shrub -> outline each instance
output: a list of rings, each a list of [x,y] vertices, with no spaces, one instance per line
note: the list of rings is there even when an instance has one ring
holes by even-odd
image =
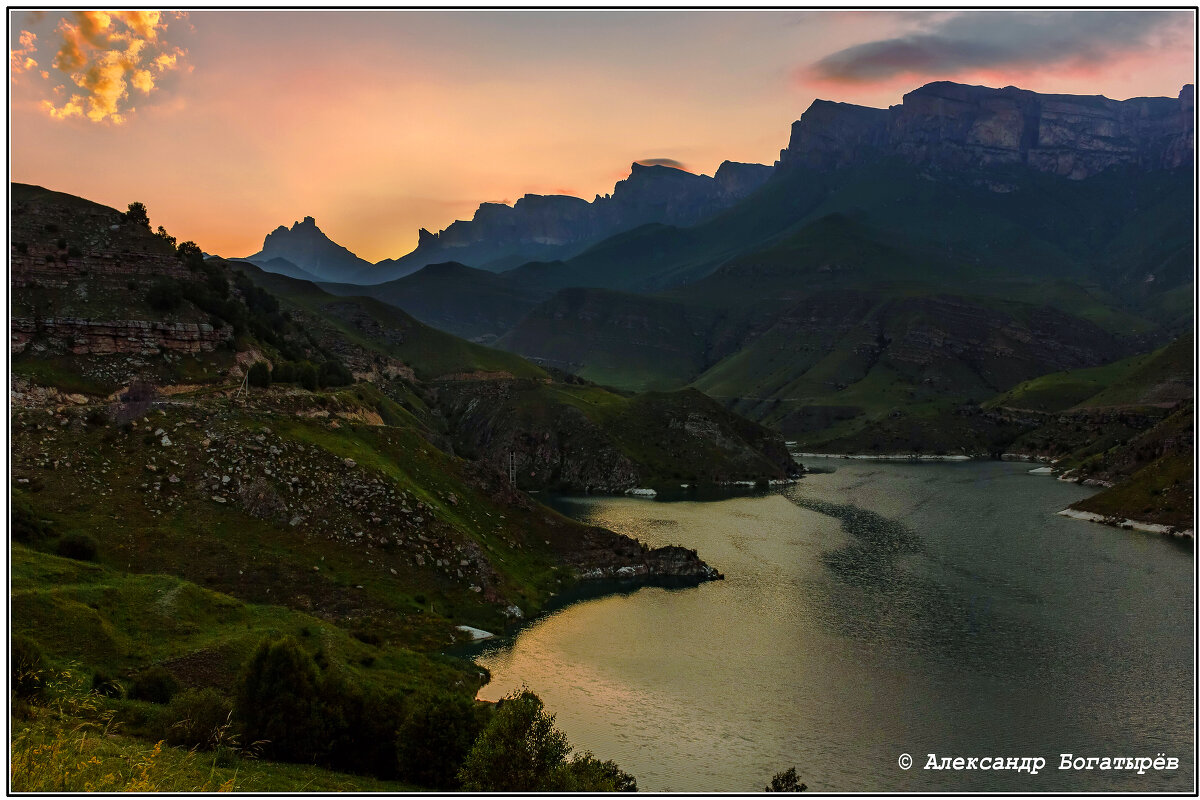
[[[469,791],[555,791],[558,787],[558,773],[571,749],[564,733],[555,728],[553,715],[546,714],[540,697],[524,688],[502,699],[492,720],[477,738],[458,774],[462,787]]]
[[[78,258],[82,256],[82,252],[80,248],[73,245],[68,248],[68,257],[74,258]]]
[[[154,665],[145,670],[135,677],[129,693],[129,698],[160,704],[167,704],[179,690],[179,685],[176,679],[166,668],[159,665]]]
[[[13,493],[12,498],[11,535],[13,540],[25,544],[35,544],[55,536],[56,532],[50,523],[39,518],[33,507],[23,493]]]
[[[202,689],[188,689],[174,696],[160,714],[161,736],[169,745],[191,749],[210,750],[229,740],[233,708],[232,702],[215,689],[209,687]]]
[[[807,790],[807,786],[799,781],[795,767],[788,768],[788,770],[778,773],[772,777],[770,784],[764,788],[764,792],[802,792]]]
[[[349,385],[353,383],[353,377],[347,368],[341,363],[335,360],[328,360],[321,365],[318,377],[320,385],[324,387],[332,387]]]
[[[326,739],[319,723],[319,704],[320,674],[314,661],[292,637],[285,637],[276,641],[264,640],[247,663],[239,679],[235,703],[235,715],[243,726],[246,742],[262,742],[263,755],[280,760],[310,762],[321,752]]]
[[[282,383],[290,383],[296,381],[295,372],[295,366],[289,362],[280,362],[271,373],[271,378],[273,382]]]
[[[58,543],[56,550],[57,554],[64,557],[82,561],[93,561],[97,560],[99,548],[95,539],[88,534],[78,533],[71,533],[64,536]]]
[[[621,770],[617,764],[611,760],[601,761],[589,752],[574,756],[560,771],[561,775],[558,790],[565,792],[637,792],[636,778]]]
[[[147,292],[146,302],[156,311],[169,312],[179,307],[183,298],[181,289],[174,280],[162,279],[154,282]]]
[[[43,691],[45,682],[44,678],[45,666],[41,651],[33,641],[21,635],[14,635],[11,640],[11,682],[12,690],[19,699],[29,699],[39,696]]]
[[[396,754],[402,778],[423,787],[442,790],[459,789],[460,785],[457,773],[462,766],[475,740],[485,726],[490,708],[465,697],[454,695],[422,695],[411,699],[396,736]]]
[[[98,408],[94,408],[89,411],[84,418],[87,424],[99,427],[108,424],[109,417],[105,410]]]
[[[265,388],[270,385],[272,376],[266,362],[258,361],[253,364],[249,369],[247,378],[249,385],[260,388]]]
[[[316,368],[310,363],[306,362],[297,368],[296,381],[304,388],[310,391],[316,391],[318,388],[318,378]]]
[[[147,230],[150,230],[150,222],[146,206],[140,202],[133,202],[128,205],[128,210],[122,214],[123,221],[143,227]]]
[[[119,682],[103,671],[98,670],[93,676],[91,688],[92,692],[98,695],[111,698],[119,698],[123,695],[123,690]]]

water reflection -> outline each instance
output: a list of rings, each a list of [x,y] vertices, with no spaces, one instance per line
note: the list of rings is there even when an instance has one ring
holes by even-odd
[[[574,744],[615,760],[636,776],[643,790],[742,791],[760,790],[771,774],[795,764],[812,790],[1180,791],[1191,788],[1191,764],[1170,775],[1123,776],[1048,772],[1036,777],[899,770],[899,752],[989,754],[1169,752],[1186,760],[1192,749],[1191,553],[1153,536],[1109,529],[1055,516],[1053,512],[1089,493],[1080,487],[1026,475],[1022,465],[992,463],[943,465],[841,464],[782,492],[710,502],[656,502],[623,498],[561,499],[557,508],[581,520],[630,534],[650,544],[692,546],[728,579],[685,590],[643,589],[574,603],[530,624],[510,643],[500,643],[478,658],[494,675],[480,695],[493,700],[525,682],[541,695]]]

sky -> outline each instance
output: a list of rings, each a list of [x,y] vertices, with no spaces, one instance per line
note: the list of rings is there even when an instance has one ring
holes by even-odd
[[[873,11],[837,10],[506,10],[313,10],[71,11],[10,11],[10,179],[74,194],[121,209],[136,200],[147,204],[152,224],[228,258],[254,254],[269,231],[311,215],[328,236],[372,262],[410,252],[422,227],[434,231],[471,216],[480,202],[513,202],[526,193],[593,196],[608,193],[634,161],[658,160],[711,176],[724,159],[771,164],[788,141],[791,123],[817,98],[882,107],[900,102],[904,93],[934,79],[1106,97],[1173,96],[1194,79],[1194,11]]]

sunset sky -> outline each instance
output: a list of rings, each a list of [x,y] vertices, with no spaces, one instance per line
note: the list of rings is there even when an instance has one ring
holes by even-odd
[[[11,177],[121,208],[136,199],[147,204],[153,224],[222,256],[252,255],[270,230],[312,214],[328,236],[371,261],[403,255],[415,246],[418,227],[436,231],[472,215],[480,201],[514,201],[525,193],[567,193],[588,198],[609,192],[636,159],[674,159],[695,172],[711,174],[723,159],[772,163],[787,142],[790,124],[818,97],[881,107],[899,102],[905,92],[934,79],[1117,98],[1177,94],[1194,71],[1193,11],[1156,11],[211,11],[188,12],[9,12]]]

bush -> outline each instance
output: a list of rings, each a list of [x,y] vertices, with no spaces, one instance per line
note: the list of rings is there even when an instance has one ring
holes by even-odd
[[[454,695],[425,695],[412,698],[396,735],[396,752],[401,778],[429,789],[450,790],[460,788],[458,773],[478,736],[485,726],[491,708],[465,697]]]
[[[799,781],[795,767],[792,767],[787,770],[779,773],[772,777],[770,784],[764,788],[764,792],[802,792],[807,790],[807,786]]]
[[[39,696],[43,691],[45,682],[44,678],[45,666],[41,651],[33,641],[21,635],[14,635],[11,640],[11,682],[12,690],[18,698],[27,700]]]
[[[170,745],[190,749],[211,750],[229,740],[233,708],[232,702],[215,689],[210,687],[202,689],[188,689],[174,696],[160,714],[161,737]]]
[[[320,688],[320,674],[314,661],[292,637],[285,637],[276,641],[264,640],[247,663],[239,679],[235,703],[235,715],[243,726],[247,742],[263,742],[263,755],[278,760],[311,762],[323,751],[326,740],[319,718]]]
[[[458,774],[461,785],[466,791],[510,791],[514,792],[555,791],[559,788],[559,773],[571,748],[565,735],[554,727],[554,716],[546,713],[539,697],[528,689],[522,689],[504,698],[500,703],[492,720],[477,738]]]
[[[119,682],[103,671],[97,671],[93,676],[91,688],[92,692],[98,695],[111,698],[120,698],[123,694],[123,690]]]
[[[32,545],[54,537],[56,532],[51,524],[47,521],[40,519],[33,507],[23,493],[13,492],[12,499],[11,536],[14,541]]]
[[[96,408],[89,411],[85,417],[87,424],[99,427],[107,424],[109,420],[109,416],[104,409]]]
[[[203,253],[200,247],[194,241],[186,241],[178,245],[177,250],[177,254],[180,259],[184,261],[186,265],[194,271],[200,267],[203,263]]]
[[[140,202],[133,202],[128,205],[128,210],[122,214],[123,221],[143,227],[147,230],[150,230],[150,222],[146,206]]]
[[[97,561],[99,547],[95,539],[89,535],[80,533],[71,533],[64,536],[58,543],[56,550],[57,554],[64,557],[82,561]]]
[[[162,279],[154,282],[147,292],[146,302],[156,311],[168,312],[180,307],[183,298],[181,289],[174,280]]]
[[[281,383],[291,383],[296,380],[295,373],[295,366],[288,362],[282,362],[277,364],[271,375],[272,382]]]
[[[297,368],[296,379],[299,384],[308,391],[315,391],[318,389],[318,378],[316,368],[310,363],[306,362]]]
[[[165,668],[160,665],[154,665],[140,673],[134,680],[128,696],[132,699],[161,704],[167,704],[180,689],[177,679]]]
[[[353,376],[345,366],[336,360],[328,360],[323,363],[320,368],[318,378],[319,382],[322,387],[330,387],[350,385],[354,382]]]
[[[250,386],[261,388],[265,388],[269,386],[271,382],[271,372],[268,367],[266,362],[258,361],[253,364],[249,369],[247,379]]]
[[[574,756],[561,770],[561,775],[558,791],[567,792],[637,792],[636,778],[621,770],[616,763],[610,760],[602,762],[589,752]]]

